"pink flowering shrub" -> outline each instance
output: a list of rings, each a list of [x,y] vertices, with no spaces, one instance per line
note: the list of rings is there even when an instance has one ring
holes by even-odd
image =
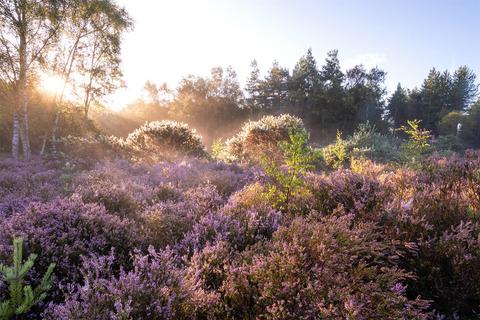
[[[280,213],[265,195],[268,185],[265,174],[259,168],[197,159],[144,163],[115,160],[88,166],[71,165],[58,160],[16,164],[10,161],[0,161],[0,262],[10,264],[12,236],[24,238],[26,253],[34,252],[40,255],[26,281],[35,281],[55,261],[57,282],[48,299],[28,316],[33,319],[394,319],[474,319],[480,312],[480,152],[469,151],[464,154],[444,158],[434,155],[413,168],[374,164],[369,162],[352,162],[351,170],[343,169],[329,173],[309,172],[302,176],[305,191],[293,198],[291,207]],[[0,278],[0,299],[4,298],[5,284]]]
[[[26,206],[32,201],[46,201],[62,195],[63,191],[62,171],[54,165],[38,160],[27,163],[6,160],[0,163],[0,216],[23,211]]]
[[[86,320],[95,319],[101,320],[120,319],[185,319],[192,318],[195,306],[191,305],[189,298],[191,294],[184,285],[183,271],[176,266],[176,259],[171,251],[156,252],[153,248],[149,248],[147,255],[136,254],[134,257],[133,268],[130,272],[122,271],[118,277],[114,276],[110,273],[111,266],[115,261],[115,256],[100,257],[85,261],[85,284],[72,289],[71,293],[67,296],[63,304],[51,306],[44,316],[50,319],[82,319]]]
[[[329,176],[312,174],[307,177],[307,183],[311,196],[310,204],[311,208],[325,214],[329,214],[334,211],[337,207],[341,207],[345,212],[353,214],[364,220],[369,215],[375,214],[381,209],[385,203],[385,196],[381,183],[374,178],[354,173],[348,170],[333,171]]]
[[[95,204],[85,204],[78,199],[57,199],[46,203],[33,203],[22,213],[18,213],[0,221],[0,261],[7,261],[11,254],[11,238],[20,237],[25,241],[25,254],[34,253],[38,255],[31,277],[35,279],[44,273],[50,263],[56,263],[55,275],[58,280],[57,287],[57,292],[53,295],[58,296],[60,288],[58,284],[77,283],[81,281],[81,264],[82,256],[88,256],[92,254],[107,255],[113,248],[117,256],[116,263],[117,270],[121,266],[127,267],[129,263],[131,250],[142,247],[147,241],[140,227],[132,221],[124,220],[107,213],[103,207]]]
[[[317,221],[301,218],[295,219],[290,226],[280,228],[274,235],[273,241],[251,251],[247,252],[242,265],[233,264],[221,289],[229,306],[232,317],[247,317],[252,314],[259,315],[264,318],[285,319],[312,318],[341,319],[368,319],[377,318],[428,319],[428,302],[415,297],[409,299],[406,294],[405,280],[413,276],[397,267],[394,262],[396,260],[394,248],[382,242],[376,226],[372,224],[361,224],[356,227],[351,228],[352,218],[349,214],[339,218],[333,217]],[[254,295],[248,298],[243,294]]]

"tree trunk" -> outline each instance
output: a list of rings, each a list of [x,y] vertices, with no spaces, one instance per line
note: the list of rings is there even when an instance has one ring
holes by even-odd
[[[42,157],[44,155],[45,151],[48,138],[48,131],[47,131],[44,136],[43,141],[42,139],[42,143],[39,154]]]
[[[15,161],[17,161],[19,157],[19,150],[20,130],[20,126],[17,113],[18,112],[14,111],[13,118],[13,127],[12,144],[11,148],[12,156]]]
[[[52,152],[55,153],[56,153],[56,145],[57,131],[60,115],[60,111],[57,105],[57,111],[55,117],[54,124],[52,130],[51,142],[52,144]]]
[[[23,111],[22,109],[23,115],[23,119],[21,127],[21,134],[23,134],[22,141],[22,146],[24,158],[25,161],[29,161],[31,158],[31,148],[29,136],[29,132],[28,109],[28,104],[27,89],[25,85],[23,89],[22,99]]]
[[[26,34],[27,30],[23,23],[19,30],[19,77],[19,89],[17,93],[19,105],[17,110],[20,112],[20,133],[22,142],[22,146],[24,158],[25,161],[29,161],[31,157],[31,152],[29,136],[28,109],[28,105],[27,62],[27,43]]]

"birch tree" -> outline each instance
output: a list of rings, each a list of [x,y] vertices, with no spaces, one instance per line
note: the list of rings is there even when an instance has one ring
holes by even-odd
[[[132,27],[133,23],[125,9],[120,7],[113,0],[86,0],[75,2],[68,11],[68,17],[59,44],[52,53],[50,67],[53,72],[62,78],[63,88],[59,94],[55,97],[56,113],[51,132],[51,139],[52,147],[55,151],[57,131],[66,89],[69,83],[74,87],[86,122],[91,104],[101,97],[112,92],[119,85],[122,74],[120,70],[121,37],[124,32]],[[44,153],[47,134],[40,152]]]
[[[49,47],[55,42],[61,27],[67,2],[63,0],[0,0],[0,80],[6,84],[8,93],[14,99],[12,146],[12,155],[14,159],[19,159],[19,143],[21,142],[24,160],[29,160],[31,156],[31,149],[29,135],[28,102],[29,81],[38,64],[44,57]]]

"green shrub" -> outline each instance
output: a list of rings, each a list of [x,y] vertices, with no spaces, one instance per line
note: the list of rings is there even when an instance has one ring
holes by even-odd
[[[131,154],[133,159],[142,162],[156,162],[164,160],[173,160],[185,157],[191,157],[204,158],[207,154],[200,137],[195,130],[189,128],[187,124],[171,121],[153,121],[145,124],[141,127],[130,133],[125,141],[126,146]]]
[[[31,254],[24,263],[22,262],[23,250],[23,241],[20,237],[13,240],[14,249],[13,254],[13,266],[9,267],[2,264],[0,266],[0,271],[3,275],[5,280],[9,285],[9,289],[10,299],[6,301],[0,302],[0,320],[7,320],[19,315],[27,313],[35,305],[46,298],[47,291],[51,288],[53,281],[52,274],[56,264],[50,264],[47,271],[43,277],[39,285],[33,289],[30,285],[25,286],[24,281],[25,276],[33,266],[37,255]]]
[[[440,154],[441,155],[445,156],[449,156],[453,154],[454,153],[462,152],[465,150],[465,146],[459,137],[455,135],[447,135],[445,136],[439,136],[433,145],[434,150]]]
[[[229,161],[230,159],[225,143],[221,139],[217,139],[213,141],[211,148],[211,157],[214,159],[218,160]]]
[[[403,126],[397,130],[404,132],[408,136],[408,140],[402,145],[403,153],[403,160],[407,163],[414,165],[417,165],[430,150],[431,152],[431,144],[430,146],[431,135],[430,131],[420,128],[420,120],[407,120],[407,126]]]
[[[68,136],[60,139],[57,144],[57,149],[61,155],[69,161],[84,166],[91,166],[98,162],[120,158],[124,158],[126,155],[124,143],[122,140],[113,136],[109,136],[97,135],[98,136],[84,137],[80,137]]]
[[[282,155],[282,151],[279,146],[279,142],[289,140],[289,131],[292,129],[297,130],[305,128],[301,119],[287,114],[278,116],[266,116],[257,121],[251,121],[245,124],[237,135],[226,142],[226,149],[230,160],[246,163],[261,163],[261,159],[266,156],[277,161],[281,161]]]
[[[283,166],[279,166],[274,160],[264,158],[262,162],[265,172],[271,180],[271,182],[265,195],[276,209],[289,211],[292,198],[304,191],[304,180],[303,178],[306,173],[314,168],[313,163],[318,156],[308,144],[309,135],[305,129],[301,129],[295,130],[291,129],[289,134],[290,142],[280,142],[279,146],[283,153],[284,161]]]
[[[336,142],[328,146],[323,149],[323,157],[326,165],[334,169],[338,169],[344,166],[347,162],[349,158],[348,153],[347,146],[348,148],[348,142],[342,138],[342,133],[339,131],[337,131]]]
[[[399,141],[393,137],[382,134],[376,130],[375,126],[370,125],[368,122],[358,126],[353,135],[344,140],[341,136],[341,132],[337,132],[337,136],[336,140],[333,144],[329,145],[323,149],[325,165],[335,170],[348,165],[352,161],[360,159],[369,160],[380,163],[400,162],[400,158]]]
[[[439,133],[442,135],[457,135],[458,125],[464,122],[465,118],[465,117],[461,112],[457,111],[453,111],[447,114],[439,121],[438,126]]]
[[[382,134],[376,130],[375,126],[370,125],[368,122],[360,125],[354,133],[348,140],[348,149],[350,154],[350,158],[356,158],[354,159],[365,158],[377,162],[383,163],[399,161],[400,156],[399,147],[399,142],[390,136]]]

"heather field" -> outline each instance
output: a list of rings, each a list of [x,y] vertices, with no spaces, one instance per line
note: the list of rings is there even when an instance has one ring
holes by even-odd
[[[480,29],[480,0],[341,0],[156,0],[0,0],[0,320],[459,320],[480,320],[480,77],[480,44],[474,36]]]
[[[26,162],[0,161],[0,261],[10,264],[13,250],[12,238],[23,238],[24,256],[33,253],[39,255],[24,280],[34,286],[39,283],[51,263],[55,264],[51,286],[44,298],[20,319],[312,319],[476,319],[480,300],[480,153],[476,151],[441,154],[431,148],[415,160],[385,161],[382,151],[388,138],[364,127],[353,136],[319,150],[308,146],[308,135],[298,118],[284,115],[246,124],[238,135],[208,154],[188,126],[170,122],[152,123],[137,130],[125,140],[91,141],[71,140],[53,157]],[[411,139],[396,147],[400,158],[413,152]],[[0,282],[0,299],[5,300],[10,296],[6,282]],[[350,144],[363,142],[363,156]],[[140,155],[139,140],[146,151]]]

